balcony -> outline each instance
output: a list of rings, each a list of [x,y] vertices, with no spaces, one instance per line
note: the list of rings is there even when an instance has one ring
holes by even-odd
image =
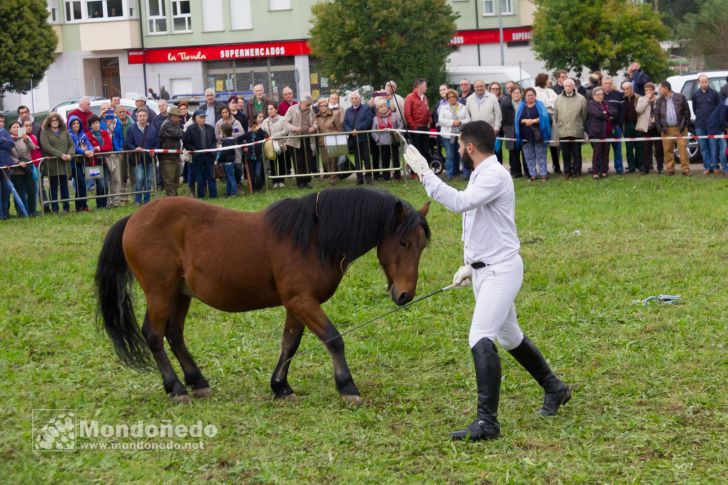
[[[72,28],[78,29],[79,42],[81,51],[103,51],[132,49],[141,47],[140,38],[140,28],[138,19],[128,20],[85,23],[64,26],[64,30]]]

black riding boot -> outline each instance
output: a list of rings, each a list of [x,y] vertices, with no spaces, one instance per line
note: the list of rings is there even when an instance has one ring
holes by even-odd
[[[497,416],[501,378],[501,363],[494,342],[484,337],[471,349],[475,367],[478,397],[477,414],[477,419],[465,429],[452,433],[452,440],[463,440],[468,439],[473,441],[496,438],[500,432]]]
[[[524,335],[522,343],[517,347],[509,351],[518,362],[526,369],[545,391],[543,406],[539,411],[540,415],[547,416],[555,415],[560,406],[567,403],[571,397],[571,391],[568,386],[555,376],[549,367],[543,356],[535,345]]]

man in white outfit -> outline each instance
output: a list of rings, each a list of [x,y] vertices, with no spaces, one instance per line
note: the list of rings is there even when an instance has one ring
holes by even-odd
[[[476,302],[470,330],[469,341],[475,366],[478,400],[476,419],[466,429],[452,433],[454,440],[476,440],[496,438],[500,432],[497,415],[501,377],[501,365],[495,344],[496,339],[532,376],[544,388],[545,396],[540,415],[554,415],[560,406],[569,401],[571,394],[569,387],[554,375],[539,350],[523,333],[518,324],[514,302],[522,284],[523,264],[519,252],[520,244],[515,223],[515,193],[511,175],[497,160],[495,153],[495,133],[491,125],[483,121],[475,121],[463,126],[459,141],[459,152],[464,164],[470,165],[473,171],[466,189],[462,192],[447,185],[432,172],[423,156],[411,145],[406,149],[405,161],[419,177],[429,195],[450,210],[463,214],[464,265],[454,275],[453,284],[459,287],[467,286],[472,281]]]

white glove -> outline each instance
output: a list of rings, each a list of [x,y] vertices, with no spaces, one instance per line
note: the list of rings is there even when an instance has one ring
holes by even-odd
[[[409,144],[404,154],[404,158],[407,164],[412,170],[416,174],[421,178],[426,174],[432,172],[427,161],[413,145]]]
[[[458,288],[462,288],[467,286],[471,284],[472,267],[468,265],[460,267],[454,275],[453,278],[453,286]]]

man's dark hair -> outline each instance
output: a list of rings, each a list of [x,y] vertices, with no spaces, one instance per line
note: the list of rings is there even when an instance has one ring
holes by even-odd
[[[418,87],[418,86],[427,80],[420,78],[417,79],[416,78],[413,84],[413,89]]]
[[[665,80],[660,82],[660,86],[665,88],[669,90],[670,91],[672,91],[671,83]]]
[[[26,110],[30,113],[30,109],[27,106],[23,105],[19,105],[17,109],[17,114],[20,114],[21,109],[25,109]]]
[[[90,130],[92,124],[97,121],[100,122],[100,117],[94,114],[90,116],[87,121],[87,126]]]
[[[496,136],[493,127],[485,121],[479,120],[463,125],[460,135],[461,142],[465,145],[469,143],[473,144],[478,151],[487,155],[491,155],[495,153]]]
[[[1,113],[0,114],[0,119],[5,120],[5,116]]]

